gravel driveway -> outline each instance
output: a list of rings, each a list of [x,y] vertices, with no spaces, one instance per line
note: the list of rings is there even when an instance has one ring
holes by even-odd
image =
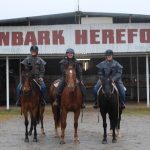
[[[108,144],[101,144],[102,139],[103,135],[102,120],[100,115],[100,121],[98,124],[98,110],[91,107],[93,106],[88,106],[84,111],[83,123],[81,123],[81,116],[79,119],[79,134],[80,144],[74,144],[73,139],[73,114],[71,113],[68,114],[67,122],[66,135],[66,144],[62,145],[59,144],[59,138],[54,137],[54,125],[52,116],[45,115],[44,124],[46,135],[41,135],[40,128],[40,124],[37,129],[38,135],[38,142],[36,143],[32,142],[32,137],[29,138],[30,142],[25,144],[24,140],[24,119],[22,116],[18,116],[5,122],[0,122],[0,150],[51,150],[49,149],[56,150],[110,150],[150,150],[150,123],[150,116],[146,115],[122,115],[121,127],[121,131],[122,137],[118,138],[117,144],[111,142],[112,138],[108,135]]]

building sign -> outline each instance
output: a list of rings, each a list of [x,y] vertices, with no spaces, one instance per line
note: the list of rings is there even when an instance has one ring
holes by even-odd
[[[104,24],[78,25],[74,25],[38,26],[2,27],[0,27],[0,54],[25,54],[29,53],[29,49],[31,45],[38,45],[40,49],[40,54],[51,54],[64,53],[67,48],[70,47],[75,49],[76,53],[103,53],[107,49],[112,49],[116,52],[145,52],[150,51],[150,24],[139,24]]]

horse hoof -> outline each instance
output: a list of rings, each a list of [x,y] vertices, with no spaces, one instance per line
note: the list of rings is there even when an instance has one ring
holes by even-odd
[[[112,143],[117,143],[117,139],[112,139]]]
[[[41,128],[41,131],[42,135],[46,135],[45,134],[44,128]]]
[[[103,144],[107,144],[107,140],[104,140],[103,138],[102,143]]]
[[[60,135],[56,134],[55,133],[54,138],[59,138],[59,136]]]
[[[75,138],[74,141],[75,144],[79,144],[80,142],[78,138]]]
[[[29,140],[30,139],[26,138],[25,137],[24,142],[29,142]]]
[[[61,139],[60,144],[65,144],[65,142],[66,141],[62,140]]]
[[[34,137],[33,142],[37,142],[37,138],[35,138]]]

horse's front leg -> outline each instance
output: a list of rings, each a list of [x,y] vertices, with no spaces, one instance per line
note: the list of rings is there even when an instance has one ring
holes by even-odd
[[[80,109],[74,112],[74,142],[77,143],[78,142],[79,144],[78,131],[77,133],[78,125],[78,120],[80,113]]]
[[[35,116],[33,119],[33,123],[34,133],[33,142],[37,142],[37,129],[36,128],[37,124],[37,120]]]
[[[116,135],[115,131],[117,123],[117,117],[116,120],[113,116],[111,119],[112,133],[112,138],[113,136],[112,141],[112,143],[116,143],[117,142]]]
[[[30,137],[32,135],[33,127],[33,118],[30,114],[31,118],[31,123],[29,132],[28,133]]]
[[[28,133],[28,125],[29,123],[27,113],[24,114],[25,118],[25,140],[23,141],[28,142],[29,142]]]
[[[103,126],[104,132],[103,137],[102,144],[106,144],[107,142],[107,126],[106,117],[106,113],[102,112],[101,113],[103,121]]]
[[[61,113],[61,139],[60,144],[65,144],[65,139],[64,141],[65,133],[65,129],[67,124],[66,123],[67,116],[67,112],[64,108]]]
[[[42,114],[41,121],[41,132],[44,136],[45,134],[43,123],[43,116]]]

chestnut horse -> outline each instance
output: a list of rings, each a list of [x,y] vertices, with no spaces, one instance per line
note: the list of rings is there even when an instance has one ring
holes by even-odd
[[[110,121],[110,127],[112,131],[112,135],[113,137],[112,142],[115,143],[117,142],[116,136],[115,129],[120,129],[120,122],[121,118],[122,110],[119,105],[119,94],[117,89],[114,83],[112,83],[112,79],[108,77],[105,77],[102,81],[102,85],[99,91],[98,92],[98,99],[101,115],[103,120],[103,124],[104,132],[102,143],[105,144],[107,143],[107,129],[106,114],[108,113]]]
[[[32,78],[31,73],[27,71],[24,71],[22,75],[22,79],[21,96],[21,112],[23,113],[25,120],[25,142],[29,142],[28,134],[29,135],[33,134],[32,133],[33,128],[34,130],[34,134],[33,141],[36,142],[37,142],[37,131],[36,126],[40,119],[41,121],[41,126],[43,134],[44,134],[43,121],[44,106],[41,106],[41,100],[42,96],[41,93],[40,88],[37,84],[36,80]],[[28,131],[28,123],[29,125],[28,117],[28,113],[30,115],[31,121],[31,125],[29,133]]]
[[[76,66],[74,65],[68,64],[70,65],[66,66],[65,77],[65,86],[62,93],[61,98],[60,108],[53,106],[53,103],[55,99],[56,95],[57,82],[59,82],[58,80],[54,81],[55,82],[51,84],[50,89],[50,97],[52,106],[52,110],[54,115],[55,129],[57,133],[57,128],[59,125],[60,122],[61,126],[61,139],[60,144],[65,144],[65,139],[64,141],[65,135],[65,130],[67,123],[66,124],[67,116],[68,112],[70,111],[74,112],[74,142],[79,142],[77,129],[78,127],[78,120],[83,99],[83,96],[80,89],[79,84],[76,77]]]

